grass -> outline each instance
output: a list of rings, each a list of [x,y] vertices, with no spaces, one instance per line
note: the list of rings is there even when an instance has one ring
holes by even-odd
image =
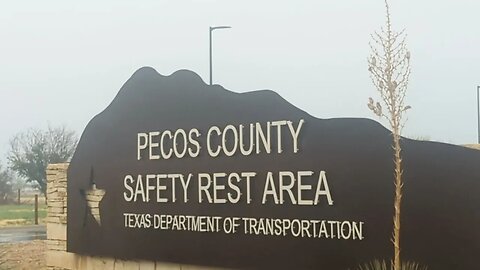
[[[34,224],[34,204],[22,204],[18,205],[12,204],[7,205],[0,205],[0,226],[21,225]],[[42,203],[39,203],[38,214],[40,221],[46,217],[46,205]]]
[[[384,261],[375,260],[371,262],[361,265],[356,269],[359,270],[389,270],[394,268],[388,263]],[[401,270],[425,270],[429,269],[425,266],[422,266],[417,263],[413,262],[402,262]]]

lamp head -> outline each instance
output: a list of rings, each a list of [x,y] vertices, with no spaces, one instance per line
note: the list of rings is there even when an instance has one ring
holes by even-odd
[[[218,29],[224,29],[233,28],[230,26],[210,26],[210,31],[212,31]]]

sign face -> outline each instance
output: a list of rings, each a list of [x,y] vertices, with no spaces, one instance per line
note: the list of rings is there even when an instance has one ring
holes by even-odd
[[[207,85],[193,72],[183,70],[164,77],[151,68],[141,68],[127,81],[111,104],[87,125],[68,171],[68,251],[82,254],[130,259],[140,259],[199,265],[255,269],[350,269],[377,258],[389,260],[393,253],[391,240],[393,212],[394,172],[390,132],[376,122],[368,119],[318,119],[293,106],[273,91],[258,91],[238,94],[216,85]],[[431,269],[476,269],[480,246],[480,152],[454,145],[403,139],[404,189],[401,238],[403,258],[427,265]]]

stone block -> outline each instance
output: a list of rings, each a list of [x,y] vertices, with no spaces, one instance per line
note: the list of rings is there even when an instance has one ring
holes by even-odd
[[[65,224],[51,223],[47,223],[47,239],[52,240],[66,240],[67,231],[67,227]]]
[[[61,225],[62,224],[67,224],[67,216],[66,215],[62,215],[60,216],[59,217]]]
[[[139,269],[142,270],[156,270],[155,266],[155,262],[149,261],[140,261],[139,264]]]
[[[156,262],[155,264],[156,266],[155,270],[183,270],[182,266],[178,264],[168,263],[160,262]]]
[[[46,240],[47,248],[47,250],[55,250],[66,251],[66,241],[58,240]]]
[[[58,207],[62,208],[64,207],[64,203],[61,201],[56,201],[54,202],[50,202],[48,203],[48,207]]]
[[[61,223],[61,221],[60,217],[56,216],[47,215],[46,219],[45,217],[45,222],[48,223]]]
[[[57,196],[57,194],[56,193],[52,193],[52,195],[48,196],[48,200],[47,201],[48,203],[53,202],[63,202],[67,200],[67,198],[65,197],[61,197]]]
[[[181,265],[181,270],[228,270],[224,268],[219,268],[203,266],[187,265]]]
[[[56,164],[49,164],[47,167],[47,171],[50,170],[59,170],[67,172],[65,171],[68,169],[69,163],[58,163]]]
[[[94,203],[92,202],[97,202],[97,203],[101,201],[103,197],[103,194],[92,194],[90,195],[91,194],[87,195],[87,201]]]
[[[76,269],[76,258],[75,254],[66,252],[64,251],[46,251],[46,265],[50,267],[56,267],[68,269]]]
[[[112,258],[95,257],[85,256],[79,256],[78,254],[78,257],[77,264],[75,269],[82,270],[113,270],[114,268],[114,264],[115,260]]]
[[[116,259],[115,261],[114,268],[116,270],[138,270],[140,269],[140,265],[139,262],[135,261],[129,261]]]
[[[47,209],[48,213],[54,213],[52,214],[59,213],[64,213],[65,211],[63,206],[61,207],[51,207],[49,205]]]

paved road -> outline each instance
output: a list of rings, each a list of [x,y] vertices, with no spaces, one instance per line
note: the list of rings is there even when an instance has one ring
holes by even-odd
[[[0,243],[7,243],[27,241],[39,239],[46,239],[46,229],[45,225],[32,225],[28,226],[8,227],[0,227]]]

